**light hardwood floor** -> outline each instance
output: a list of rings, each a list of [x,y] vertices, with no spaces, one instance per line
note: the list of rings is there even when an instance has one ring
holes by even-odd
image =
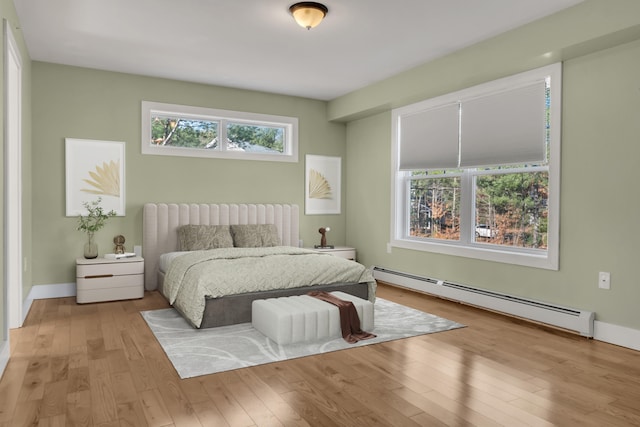
[[[181,381],[138,311],[167,307],[165,300],[156,292],[148,292],[142,300],[79,305],[71,298],[35,301],[22,329],[11,330],[11,358],[0,383],[0,426],[256,426],[260,425],[311,426],[550,426],[640,426],[640,353],[444,300],[380,284],[378,296],[466,324],[466,328],[196,378]]]

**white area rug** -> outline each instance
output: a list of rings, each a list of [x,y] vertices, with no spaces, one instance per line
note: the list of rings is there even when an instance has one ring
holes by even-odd
[[[284,345],[279,345],[256,330],[248,323],[208,329],[194,329],[172,308],[159,310],[145,311],[141,313],[182,379],[306,356],[378,343],[403,338],[460,328],[464,325],[379,298],[375,304],[375,327],[372,332],[378,337],[350,345],[340,337],[322,341]]]

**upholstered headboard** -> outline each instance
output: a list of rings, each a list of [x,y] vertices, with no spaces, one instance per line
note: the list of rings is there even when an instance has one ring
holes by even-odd
[[[143,244],[142,249],[145,262],[145,286],[147,290],[157,289],[157,274],[159,258],[161,254],[178,250],[178,235],[177,230],[180,226],[189,224],[200,225],[271,224],[275,224],[277,229],[280,240],[284,246],[299,246],[299,209],[297,205],[279,204],[181,204],[149,203],[144,205],[143,214]]]

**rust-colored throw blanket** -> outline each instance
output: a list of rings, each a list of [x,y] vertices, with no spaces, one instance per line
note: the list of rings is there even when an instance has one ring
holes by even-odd
[[[332,304],[338,307],[340,316],[340,321],[343,339],[349,343],[355,343],[361,340],[371,339],[377,336],[361,330],[360,320],[356,309],[352,302],[350,301],[343,300],[327,292],[321,291],[310,291],[308,295]]]

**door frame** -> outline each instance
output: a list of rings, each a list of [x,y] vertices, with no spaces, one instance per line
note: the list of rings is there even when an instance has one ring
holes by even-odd
[[[22,326],[23,320],[23,302],[22,221],[22,64],[22,60],[19,48],[8,20],[4,19],[3,25],[4,29],[4,136],[5,143],[4,152],[4,194],[3,198],[4,206],[4,267],[5,295],[4,302],[5,324],[4,338],[8,345],[9,339],[8,329]]]

